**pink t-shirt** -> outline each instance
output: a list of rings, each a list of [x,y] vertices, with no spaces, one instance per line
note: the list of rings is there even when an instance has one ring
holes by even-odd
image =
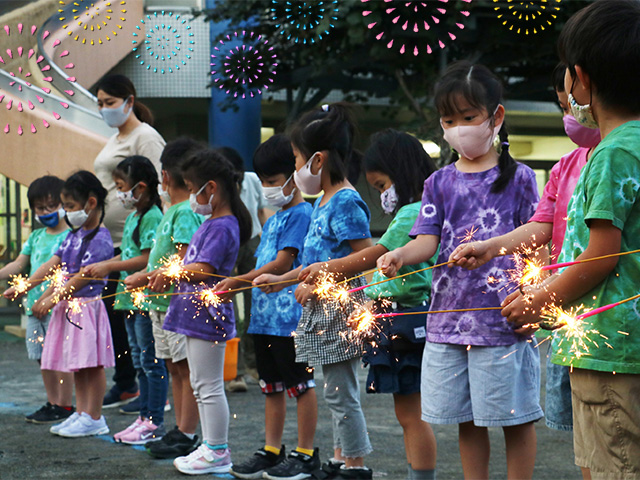
[[[546,185],[535,213],[529,222],[553,223],[551,263],[556,263],[563,243],[566,228],[568,204],[577,183],[582,167],[586,165],[589,148],[579,147],[561,158],[551,169],[550,178]]]

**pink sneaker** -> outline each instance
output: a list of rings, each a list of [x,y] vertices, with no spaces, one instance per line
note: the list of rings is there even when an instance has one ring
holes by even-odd
[[[120,441],[125,444],[134,445],[143,445],[148,442],[159,441],[166,433],[164,425],[156,425],[147,419],[145,419],[138,427],[120,437]]]
[[[212,473],[228,473],[232,467],[230,449],[218,450],[213,450],[203,443],[199,448],[194,451],[187,456],[178,457],[173,461],[174,465],[181,473],[193,475]]]
[[[139,427],[143,422],[142,418],[139,415],[136,420],[124,430],[117,433],[113,436],[115,442],[117,443],[121,443],[121,437],[133,431]]]

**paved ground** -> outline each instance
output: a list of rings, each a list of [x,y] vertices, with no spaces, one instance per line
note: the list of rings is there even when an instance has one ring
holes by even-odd
[[[169,460],[157,461],[146,455],[140,448],[114,444],[109,436],[86,439],[65,439],[48,434],[48,427],[26,423],[23,417],[45,403],[37,363],[27,360],[23,340],[1,332],[0,341],[0,479],[168,479],[185,477],[176,471]],[[363,403],[372,443],[376,451],[365,461],[374,471],[375,478],[403,480],[406,472],[401,429],[395,420],[391,396],[384,395],[363,395]],[[263,399],[257,385],[252,385],[247,393],[229,394],[229,401],[232,418],[230,429],[230,442],[235,460],[243,458],[262,445],[263,438]],[[553,431],[545,427],[544,422],[537,422],[538,452],[534,479],[580,479],[580,473],[573,463],[571,434]],[[434,427],[438,443],[438,479],[462,479],[457,442],[457,429],[453,427]],[[331,429],[328,409],[320,399],[317,444],[324,460],[329,456],[331,445]],[[491,478],[499,479],[506,477],[503,437],[498,429],[491,432],[492,444]],[[112,433],[125,428],[134,418],[107,410],[106,417]],[[284,440],[288,446],[295,446],[295,404],[291,401]],[[168,413],[167,425],[173,427],[173,414]]]

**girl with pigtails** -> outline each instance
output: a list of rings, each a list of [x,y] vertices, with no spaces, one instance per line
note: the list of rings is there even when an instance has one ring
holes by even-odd
[[[380,257],[376,265],[387,277],[394,277],[402,266],[427,261],[440,247],[437,263],[446,262],[455,248],[464,241],[485,239],[508,232],[527,222],[534,212],[539,198],[534,171],[514,161],[510,154],[500,82],[486,67],[463,61],[450,65],[436,84],[434,97],[445,139],[458,154],[454,162],[431,175],[425,182],[420,212],[410,235],[416,237],[407,244]],[[427,319],[427,334],[422,367],[422,419],[431,424],[458,424],[460,452],[465,478],[489,478],[490,447],[487,427],[502,427],[505,436],[508,478],[532,478],[535,459],[536,437],[533,422],[544,416],[539,404],[540,363],[535,341],[525,329],[514,330],[497,310],[475,312],[429,313]],[[499,257],[473,271],[439,268],[434,270],[430,311],[499,306],[509,292],[505,271],[514,266],[508,257]],[[493,147],[496,136],[500,138],[501,154]]]

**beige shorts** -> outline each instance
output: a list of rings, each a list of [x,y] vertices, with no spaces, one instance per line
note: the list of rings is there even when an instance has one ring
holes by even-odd
[[[174,363],[187,359],[185,335],[165,330],[162,327],[166,316],[166,312],[152,311],[149,312],[152,322],[152,326],[155,345],[155,351],[156,357],[161,359],[170,360]]]
[[[576,465],[591,469],[592,480],[603,479],[640,479],[640,374],[620,374],[580,369],[574,369],[570,376],[571,380],[574,428],[574,445]]]

